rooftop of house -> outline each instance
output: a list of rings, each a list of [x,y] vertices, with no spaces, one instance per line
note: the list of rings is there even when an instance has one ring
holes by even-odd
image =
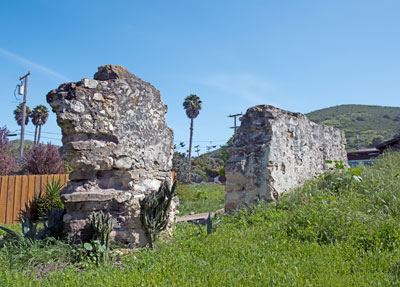
[[[396,137],[390,140],[384,142],[376,146],[377,149],[381,150],[387,148],[387,146],[389,146],[396,143],[400,142],[400,136],[399,136],[397,137]]]

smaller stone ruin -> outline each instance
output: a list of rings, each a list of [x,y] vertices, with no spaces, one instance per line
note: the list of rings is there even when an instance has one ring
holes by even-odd
[[[118,242],[129,243],[133,246],[145,246],[149,241],[141,225],[139,200],[160,187],[162,181],[166,180],[171,184],[171,171],[173,151],[173,131],[166,125],[165,116],[167,108],[162,101],[160,92],[150,84],[143,81],[120,66],[107,65],[98,68],[98,72],[94,76],[94,80],[86,78],[76,83],[67,83],[60,85],[58,89],[50,91],[47,95],[48,102],[57,116],[57,121],[62,130],[62,154],[64,159],[68,161],[73,171],[69,177],[70,181],[61,193],[66,210],[64,221],[69,234],[76,238],[85,239],[88,234],[88,217],[94,211],[104,211],[112,216],[114,229],[111,233],[111,239]],[[173,201],[170,212],[170,222],[174,220],[177,202]]]
[[[225,167],[227,180],[226,185],[226,201],[225,210],[229,211],[255,202],[260,199],[271,201],[278,199],[279,195],[301,185],[305,181],[321,173],[328,168],[327,160],[340,160],[347,164],[347,157],[345,149],[345,133],[335,128],[316,124],[310,121],[304,114],[291,112],[267,105],[260,105],[249,108],[246,113],[241,119],[241,125],[235,137],[234,146],[230,148],[230,157]]]

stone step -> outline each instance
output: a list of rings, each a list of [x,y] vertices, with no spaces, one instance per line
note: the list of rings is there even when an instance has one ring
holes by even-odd
[[[204,224],[207,219],[209,215],[209,212],[205,212],[207,213],[201,213],[189,215],[185,215],[180,217],[177,217],[176,222],[180,223],[181,222],[197,222],[201,224]],[[213,218],[216,214],[220,214],[224,213],[224,209],[220,209],[214,212],[211,212]]]

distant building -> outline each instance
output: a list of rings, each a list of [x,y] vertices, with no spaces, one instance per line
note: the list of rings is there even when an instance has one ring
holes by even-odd
[[[384,142],[376,146],[376,148],[372,148],[360,149],[356,151],[347,153],[348,161],[349,165],[357,165],[361,163],[364,164],[371,164],[374,158],[375,158],[387,150],[396,151],[400,151],[400,136]]]
[[[400,136],[399,136],[384,142],[376,146],[376,147],[380,152],[381,153],[388,149],[394,151],[400,151]]]
[[[347,153],[348,162],[350,166],[354,165],[363,164],[367,164],[367,165],[372,163],[372,159],[380,155],[382,153],[376,148],[367,148],[365,149],[360,149],[356,151]]]

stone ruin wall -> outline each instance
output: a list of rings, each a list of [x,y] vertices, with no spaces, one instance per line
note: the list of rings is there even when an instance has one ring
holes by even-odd
[[[238,128],[233,147],[230,148],[230,157],[225,167],[227,180],[226,185],[226,201],[225,210],[230,211],[242,206],[254,203],[259,199],[270,201],[278,199],[279,195],[301,185],[305,181],[321,173],[328,168],[327,160],[340,160],[347,164],[347,155],[345,149],[346,142],[344,132],[334,128],[317,124],[311,121],[303,114],[286,111],[267,105],[260,105],[248,109],[246,113],[241,119],[241,126]]]
[[[73,171],[70,175],[70,181],[61,193],[66,210],[64,220],[67,230],[73,237],[84,239],[88,234],[88,217],[94,211],[105,211],[112,215],[114,227],[111,236],[112,240],[125,243],[129,243],[133,246],[145,246],[148,241],[141,224],[139,200],[151,192],[157,190],[164,179],[171,183],[171,171],[173,151],[173,131],[166,125],[165,116],[167,108],[162,101],[160,93],[150,84],[143,81],[120,66],[107,65],[98,68],[98,72],[94,76],[94,80],[86,78],[78,82],[62,84],[57,90],[50,91],[47,95],[48,102],[57,116],[57,121],[62,130],[62,155],[69,163]],[[176,210],[177,200],[173,200],[169,218],[172,223]]]

